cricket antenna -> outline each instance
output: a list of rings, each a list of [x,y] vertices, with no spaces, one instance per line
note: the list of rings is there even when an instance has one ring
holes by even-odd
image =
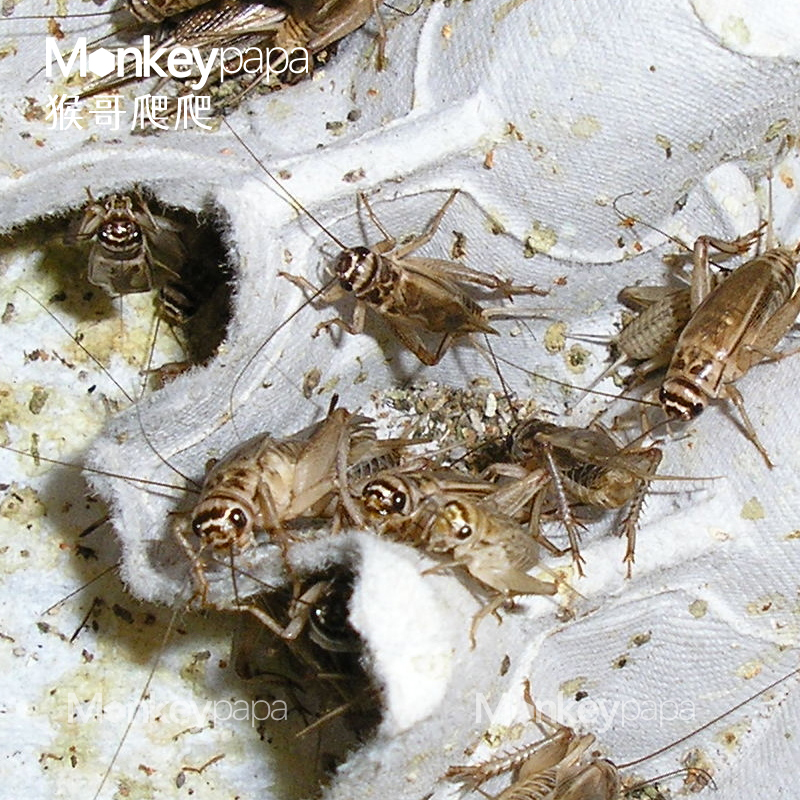
[[[421,7],[423,0],[417,0],[412,9],[411,10],[403,9],[389,2],[384,2],[385,7],[403,16],[410,17],[417,13]]]
[[[500,381],[501,387],[511,414],[516,418],[516,412],[513,407],[511,393],[505,378],[500,369],[497,357],[491,345],[488,335],[484,334],[484,339],[490,358],[491,364]],[[519,421],[517,418],[515,422]]]
[[[497,360],[532,377],[573,390],[576,388],[573,384],[534,372],[512,361],[501,356],[494,356]],[[662,407],[658,403],[622,393],[618,394],[591,389],[592,390],[585,390],[594,395],[614,399],[616,400],[621,399],[630,400],[639,404],[658,408]]]
[[[46,463],[62,466],[72,467],[96,474],[140,484],[147,486],[151,486],[169,489],[179,490],[182,488],[164,482],[151,479],[142,478],[114,472],[85,467],[81,465],[50,458],[37,454],[35,458]],[[8,445],[2,445],[2,449],[6,450],[15,454],[31,458],[34,458],[29,452],[12,447]],[[193,487],[186,487],[187,491],[199,492],[198,484],[190,479],[186,479],[196,485]]]
[[[773,177],[772,168],[770,168],[767,173],[768,191],[768,215],[767,228],[766,249],[770,250],[774,248],[774,230],[773,219],[774,215],[773,210]]]
[[[78,339],[73,336],[57,316],[50,311],[42,302],[25,288],[20,286],[18,289],[24,293],[42,308],[77,345],[103,372],[123,395],[136,409],[136,415],[142,437],[161,462],[189,484],[199,489],[199,484],[172,464],[162,456],[152,442],[149,435],[145,429],[135,400],[106,368],[95,355],[88,350]],[[145,484],[165,485],[157,482],[140,479],[133,479]],[[112,473],[103,473],[115,477]]]
[[[18,15],[14,14],[6,18],[10,21],[23,20],[52,19],[66,19],[91,18],[109,16],[109,11],[98,11],[96,12],[86,12],[76,13],[54,12],[50,14],[28,15]]]
[[[702,778],[701,788],[709,785],[716,791],[717,786],[713,779],[712,775],[706,770],[698,767],[684,767],[684,768],[673,770],[635,784],[629,787],[625,792],[624,797],[631,797],[635,793],[647,787],[656,787],[658,782],[681,775],[687,776],[686,781],[689,777]],[[697,791],[700,789],[696,788],[690,791]]]
[[[622,198],[633,196],[635,192],[627,192],[621,194],[613,199],[612,206],[619,219],[624,223],[632,221],[657,233],[663,236],[677,245],[682,249],[691,252],[691,248],[684,242],[676,237],[657,227],[643,220],[635,214],[624,214],[617,205]]]
[[[310,305],[318,298],[323,295],[337,279],[333,278],[287,316],[269,335],[249,357],[238,373],[231,387],[229,395],[229,415],[238,436],[239,432],[236,428],[235,417],[234,398],[240,382],[250,367],[265,349],[279,331],[291,323],[294,318]]]
[[[178,618],[182,611],[182,607],[179,602],[174,609],[161,641],[157,656],[154,660],[148,677],[136,703],[121,737],[116,747],[111,760],[102,777],[99,785],[91,800],[97,800],[110,776],[131,730],[136,717],[147,699],[152,681],[171,637],[176,627]]]
[[[718,722],[746,705],[753,700],[763,695],[795,675],[800,674],[800,668],[797,668],[772,682],[757,692],[751,695],[731,708],[720,714],[693,731],[688,735],[680,738],[643,757],[623,764],[617,765],[619,769],[625,769],[636,765],[662,754],[683,742],[714,725]]]
[[[90,580],[69,593],[57,601],[40,613],[40,616],[46,616],[55,609],[60,607],[73,597],[82,592],[93,584],[100,580],[108,574],[117,570],[122,561],[118,561],[104,569]],[[85,623],[85,619],[84,621],[78,630],[82,629]]]
[[[582,388],[578,398],[571,402],[567,400],[565,414],[569,416],[573,413],[578,404],[590,394],[595,393],[596,387],[612,374],[620,367],[626,364],[630,359],[627,354],[622,354],[597,376],[587,386]]]
[[[295,210],[299,213],[303,213],[340,247],[343,251],[349,248],[340,240],[322,223],[309,211],[304,206],[268,169],[250,146],[244,140],[228,121],[224,116],[222,122],[242,146],[260,167],[280,191],[284,197]]]

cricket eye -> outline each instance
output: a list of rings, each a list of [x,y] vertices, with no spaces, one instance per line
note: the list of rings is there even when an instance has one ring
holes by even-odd
[[[689,410],[689,415],[692,420],[702,413],[704,409],[704,405],[701,403],[694,403]]]
[[[404,493],[398,490],[393,493],[392,498],[392,509],[397,513],[401,512],[404,508],[406,503],[406,497]]]
[[[229,519],[233,526],[239,531],[243,530],[247,524],[247,517],[244,511],[240,508],[234,506],[229,515]]]
[[[455,538],[461,541],[468,539],[472,534],[472,527],[466,524],[459,527],[455,533]]]
[[[459,503],[452,502],[446,505],[444,509],[445,516],[451,524],[453,532],[454,538],[459,541],[463,541],[470,538],[473,533],[473,527],[464,522],[464,512]]]
[[[354,270],[357,266],[359,258],[354,250],[346,250],[340,254],[334,266],[334,274],[338,277],[341,287],[347,291],[352,291],[353,285],[352,279]]]

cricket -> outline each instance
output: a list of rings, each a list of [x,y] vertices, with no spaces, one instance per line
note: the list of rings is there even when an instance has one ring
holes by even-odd
[[[344,0],[126,0],[120,4],[10,0],[3,5],[0,74],[6,78],[0,306],[5,357],[0,364],[0,567],[3,577],[0,659],[11,680],[4,707],[7,749],[17,754],[9,792],[99,799],[147,797],[343,800],[373,794],[397,800],[655,800],[713,791],[721,798],[792,794],[791,742],[798,680],[794,418],[791,412],[798,297],[800,163],[794,118],[793,25],[765,37],[761,18],[744,9],[734,31],[701,4],[650,9],[632,0],[624,14],[567,14],[563,0],[537,3]],[[714,117],[698,86],[730,87]],[[771,771],[758,762],[763,751],[778,754]]]

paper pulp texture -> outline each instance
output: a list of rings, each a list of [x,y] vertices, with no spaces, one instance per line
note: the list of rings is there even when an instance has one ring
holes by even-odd
[[[284,269],[321,286],[340,247],[307,216],[295,210],[226,126],[142,135],[97,126],[57,130],[41,117],[50,96],[71,91],[42,75],[46,21],[17,18],[53,10],[39,2],[19,3],[2,22],[0,230],[20,237],[4,255],[6,352],[2,378],[8,443],[52,458],[85,457],[88,483],[110,508],[111,524],[100,541],[76,538],[93,508],[76,473],[5,453],[3,663],[17,688],[8,690],[4,749],[25,751],[11,782],[38,796],[92,795],[126,725],[108,713],[75,717],[98,692],[127,711],[139,696],[168,625],[186,633],[165,648],[148,688],[164,702],[215,702],[238,691],[222,664],[230,630],[193,615],[172,617],[158,606],[179,607],[187,597],[187,562],[170,531],[175,512],[191,508],[194,496],[174,471],[200,482],[207,462],[257,433],[286,437],[325,415],[333,391],[347,409],[378,413],[385,392],[425,381],[465,388],[482,375],[499,391],[499,382],[480,350],[461,342],[434,368],[424,368],[372,314],[362,335],[311,333],[335,311],[302,307],[301,291],[277,274]],[[607,0],[516,2],[423,2],[406,15],[385,7],[387,68],[375,70],[375,20],[347,38],[310,80],[246,100],[225,120],[313,216],[347,246],[371,245],[382,239],[356,195],[363,192],[384,228],[399,239],[420,234],[454,189],[460,190],[435,236],[419,253],[444,260],[462,233],[468,266],[550,289],[548,298],[516,298],[514,308],[542,308],[539,317],[493,322],[502,336],[491,338],[510,390],[557,414],[576,393],[544,378],[585,386],[606,367],[607,347],[584,339],[618,331],[620,288],[667,281],[663,255],[703,234],[731,238],[757,229],[772,203],[774,234],[790,248],[799,240],[796,141],[800,87],[798,10],[787,0],[764,10],[754,2]],[[434,561],[366,532],[312,542],[302,556],[307,567],[345,560],[358,568],[350,621],[362,635],[385,705],[379,731],[341,765],[324,797],[416,799],[460,797],[462,790],[442,778],[447,769],[538,738],[522,699],[523,679],[550,715],[597,736],[596,749],[622,764],[683,736],[797,665],[798,441],[794,390],[800,359],[756,366],[738,384],[753,424],[777,466],[769,471],[726,404],[715,403],[695,422],[664,438],[661,474],[688,478],[654,482],[639,530],[633,577],[625,579],[622,542],[593,525],[582,539],[588,577],[578,580],[564,559],[543,562],[570,575],[557,598],[522,598],[515,611],[482,621],[473,651],[467,634],[478,605],[465,578],[423,573]],[[211,217],[221,229],[234,271],[233,317],[219,355],[118,415],[108,404],[118,393],[79,348],[17,286],[45,299],[59,290],[36,261],[37,232],[81,211],[88,186],[96,198],[137,184],[166,204]],[[249,723],[169,722],[163,713],[133,726],[101,794],[131,796],[188,785],[196,798],[311,796],[292,764],[304,758],[276,723],[264,744]],[[796,785],[796,678],[634,772],[644,777],[676,770],[690,751],[713,773],[717,800],[762,795],[791,797]],[[91,601],[91,591],[40,618],[44,608],[93,576],[90,565],[73,559],[74,545],[88,541],[120,570],[96,596],[105,598],[103,624],[69,641]],[[138,365],[129,353],[139,301],[126,298],[122,321],[103,323],[111,371],[136,385]],[[242,554],[241,569],[267,583],[285,580],[277,548],[262,544]],[[109,33],[102,19],[60,20],[66,39]],[[222,609],[233,603],[229,573],[212,574],[209,599]],[[567,424],[586,424],[608,401],[590,396]],[[565,344],[545,347],[554,322],[564,323]],[[165,482],[176,488],[157,487],[118,476]]]

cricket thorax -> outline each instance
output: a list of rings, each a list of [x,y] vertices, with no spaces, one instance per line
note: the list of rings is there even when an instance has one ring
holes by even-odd
[[[793,249],[779,247],[771,250],[761,256],[756,257],[752,262],[765,271],[772,272],[775,283],[775,292],[783,301],[787,300],[793,295],[795,286],[795,269],[797,262],[797,255]]]
[[[90,276],[96,285],[100,285],[112,296],[124,295],[132,292],[147,291],[150,287],[150,275],[145,262],[137,259],[132,263],[125,252],[114,253],[107,247],[100,251],[100,245],[95,245],[92,251],[93,265],[94,270]],[[102,272],[102,278],[97,277],[97,272]]]
[[[132,14],[140,20],[154,24],[162,22],[167,18],[204,4],[205,0],[129,0],[129,7]]]

